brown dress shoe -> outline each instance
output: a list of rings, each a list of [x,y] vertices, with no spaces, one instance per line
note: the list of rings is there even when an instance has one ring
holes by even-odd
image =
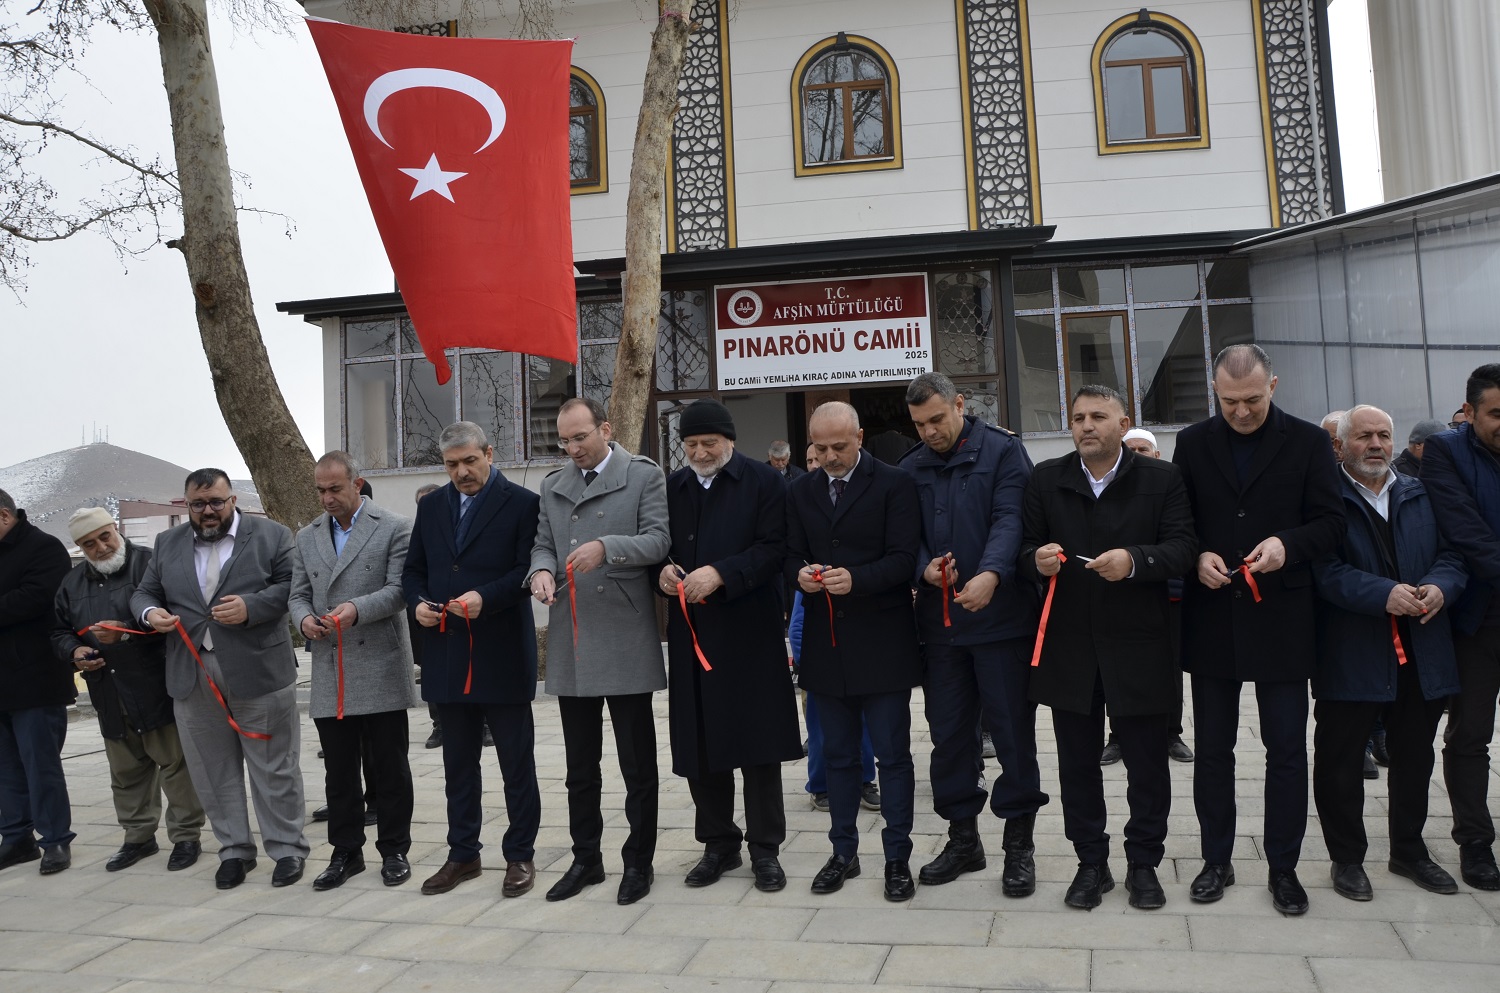
[[[502,887],[502,893],[504,897],[517,897],[529,891],[533,888],[535,880],[535,871],[533,861],[513,861],[508,863]]]
[[[427,895],[439,894],[449,892],[461,882],[480,877],[482,870],[481,860],[477,858],[471,862],[463,863],[448,861],[433,875],[423,882],[421,892]]]

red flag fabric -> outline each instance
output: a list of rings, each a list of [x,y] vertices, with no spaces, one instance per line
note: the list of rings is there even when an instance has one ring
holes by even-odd
[[[436,368],[439,384],[451,378],[443,349],[458,346],[491,348],[545,356],[576,364],[576,306],[571,239],[568,147],[570,42],[432,37],[366,29],[310,18],[307,23],[322,59],[380,235],[426,356]]]

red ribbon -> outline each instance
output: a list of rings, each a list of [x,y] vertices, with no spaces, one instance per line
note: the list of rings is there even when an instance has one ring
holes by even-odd
[[[465,686],[463,691],[466,696],[471,693],[473,670],[473,638],[472,627],[466,601],[454,599],[446,602],[440,615],[439,624],[440,633],[446,633],[446,625],[447,607],[455,603],[459,605],[468,630],[468,665]],[[341,690],[342,694],[342,669],[341,671]]]
[[[249,739],[265,741],[271,740],[271,735],[262,733],[245,731],[235,719],[224,696],[204,665],[195,645],[179,619],[174,623],[178,633],[203,674],[213,694],[223,709],[228,723],[237,733]]]
[[[342,720],[344,715],[345,681],[341,622],[335,614],[322,615],[321,620],[331,621],[335,629],[336,636],[337,698],[336,719]]]
[[[947,567],[945,562],[941,571],[942,601],[942,614],[944,627],[952,627],[949,610],[950,589],[946,571]]]
[[[1405,665],[1408,660],[1400,638],[1398,624],[1395,615],[1387,615],[1389,616],[1392,639],[1399,665]]]
[[[93,627],[97,627],[124,634],[137,635],[145,636],[157,633],[153,631],[144,631],[126,628],[104,623],[94,624],[77,631],[75,635],[82,637],[90,633]]]
[[[1050,578],[1039,623],[1037,638],[1031,663],[1032,668],[1039,666],[1044,644],[1045,636],[1058,578],[1060,571],[1059,567],[1059,573],[1054,573]],[[1066,555],[1060,550],[1057,556],[1060,565],[1066,561]]]
[[[834,647],[837,647],[836,633],[834,629],[835,612],[830,592],[825,589],[824,590],[828,605],[831,642]],[[812,579],[821,584],[823,580],[823,571],[820,567],[812,572]]]
[[[574,567],[572,563],[566,563],[566,577],[569,590],[569,596],[574,654],[574,662],[577,663],[578,635],[576,601],[576,585],[574,581]]]
[[[1248,563],[1242,563],[1235,571],[1242,574],[1252,593],[1254,602],[1258,603],[1262,601],[1262,597],[1257,582],[1249,568]]]
[[[704,671],[712,671],[712,668],[700,646],[693,623],[689,614],[683,581],[679,580],[677,584],[678,601],[684,617],[689,628],[694,651]]]

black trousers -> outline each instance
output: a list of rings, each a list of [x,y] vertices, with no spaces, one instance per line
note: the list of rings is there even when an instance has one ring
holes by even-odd
[[[407,854],[411,844],[410,831],[414,805],[412,776],[408,761],[408,715],[405,710],[313,719],[325,757],[325,791],[329,807],[328,836],[333,847],[362,850],[366,839],[364,819],[365,801],[361,779],[362,770],[371,792],[378,795],[376,834],[376,847],[382,857]]]
[[[1487,802],[1487,791],[1490,774],[1489,746],[1494,732],[1497,698],[1500,693],[1500,628],[1480,628],[1472,637],[1455,637],[1455,650],[1459,667],[1460,693],[1450,699],[1450,713],[1443,755],[1444,781],[1450,795],[1454,819],[1452,838],[1459,845],[1492,846],[1497,836]]]
[[[703,771],[699,777],[687,779],[695,805],[695,835],[707,853],[725,855],[737,853],[743,841],[752,860],[777,856],[786,836],[786,821],[781,785],[781,765],[774,763],[741,768],[746,826],[743,833],[734,821],[735,779],[733,771]]]
[[[1105,700],[1102,683],[1097,676],[1091,713],[1081,714],[1053,708],[1052,713],[1057,749],[1065,834],[1073,844],[1080,862],[1097,864],[1109,861],[1109,836],[1106,831],[1107,813],[1099,755],[1104,743]],[[1124,830],[1124,847],[1128,864],[1155,867],[1162,861],[1171,803],[1171,783],[1167,749],[1170,714],[1110,717],[1127,773],[1127,800],[1129,815]]]
[[[910,689],[893,692],[840,697],[814,693],[824,733],[824,750],[831,822],[829,837],[835,853],[850,859],[858,853],[859,837],[856,820],[860,812],[860,788],[862,784],[861,749],[863,733],[867,730],[878,764],[878,776],[882,802],[882,846],[885,860],[909,861],[913,847],[911,836],[914,819],[914,765],[910,749]]]
[[[449,861],[470,862],[480,858],[483,784],[481,771],[482,729],[487,723],[492,732],[503,780],[508,826],[502,838],[502,853],[506,862],[533,861],[542,811],[534,757],[534,721],[530,702],[518,704],[437,703],[444,730],[442,747],[447,801]]]
[[[1308,809],[1308,767],[1306,741],[1308,690],[1306,680],[1254,682],[1258,706],[1261,740],[1266,750],[1264,840],[1268,868],[1273,871],[1295,870],[1306,829]],[[1232,858],[1236,828],[1235,779],[1235,748],[1239,726],[1240,682],[1194,674],[1192,679],[1195,725],[1194,801],[1201,834],[1202,856],[1206,863],[1229,863]]]
[[[623,867],[650,871],[654,857],[658,818],[658,775],[652,693],[597,697],[559,697],[559,709],[564,738],[570,831],[574,861],[588,866],[602,863],[601,845],[603,821],[601,808],[602,786],[603,708],[608,703],[621,773],[626,788],[625,811],[630,830],[621,852]]]
[[[1429,785],[1435,761],[1433,742],[1446,700],[1424,700],[1415,661],[1398,668],[1397,697],[1393,703],[1320,700],[1315,703],[1313,790],[1316,807],[1331,860],[1338,863],[1362,863],[1368,850],[1364,819],[1364,782],[1362,771],[1366,741],[1383,713],[1390,754],[1388,817],[1391,857],[1407,862],[1430,857],[1422,836],[1428,812]]]
[[[977,817],[985,807],[986,793],[979,783],[984,770],[979,729],[989,730],[1001,770],[989,792],[990,809],[1001,819],[1033,814],[1050,799],[1042,790],[1035,738],[1036,705],[1028,699],[1029,662],[1035,639],[1028,637],[970,646],[928,645],[924,647],[924,708],[931,735],[930,777],[935,812],[949,822]]]

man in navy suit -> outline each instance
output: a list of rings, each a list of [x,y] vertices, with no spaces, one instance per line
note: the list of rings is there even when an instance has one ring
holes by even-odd
[[[481,874],[482,730],[487,721],[493,735],[503,777],[508,825],[501,844],[507,867],[501,892],[507,897],[520,896],[534,886],[534,845],[540,821],[540,797],[535,768],[532,702],[535,696],[537,663],[534,624],[524,581],[537,528],[539,499],[536,494],[505,479],[492,465],[493,451],[481,426],[459,421],[443,430],[438,441],[450,483],[420,500],[402,579],[406,601],[420,627],[423,699],[435,704],[443,727],[443,750],[449,825],[447,862],[421,886],[424,894],[443,893]]]
[[[921,682],[921,660],[912,600],[921,525],[916,484],[911,476],[862,452],[858,413],[847,403],[831,402],[817,408],[808,428],[821,467],[790,483],[786,569],[808,598],[802,644],[800,685],[815,698],[822,722],[834,853],[811,884],[813,893],[831,893],[860,872],[856,818],[860,808],[861,723],[868,728],[878,763],[884,815],[885,895],[889,901],[908,901],[916,891],[909,864],[914,806],[914,769],[910,749],[910,689]]]

